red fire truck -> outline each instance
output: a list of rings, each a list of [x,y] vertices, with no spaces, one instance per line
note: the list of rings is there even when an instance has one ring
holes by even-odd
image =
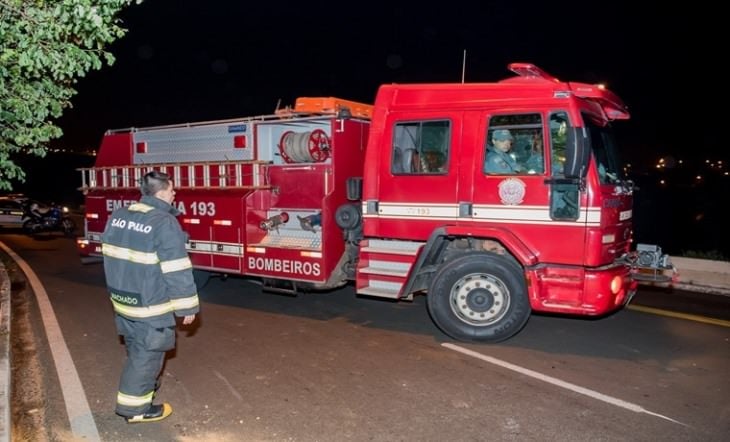
[[[508,68],[517,75],[494,83],[381,85],[373,106],[329,97],[296,99],[295,105],[268,115],[228,120],[107,131],[93,167],[80,170],[86,199],[85,234],[78,242],[81,257],[101,257],[100,238],[111,210],[139,199],[138,181],[148,170],[161,170],[174,176],[179,222],[190,237],[187,246],[198,278],[213,274],[259,277],[267,291],[292,292],[333,289],[353,282],[357,295],[408,301],[424,293],[431,318],[447,335],[463,341],[498,342],[520,332],[533,311],[590,316],[603,315],[625,306],[635,291],[640,267],[660,274],[672,266],[658,246],[640,245],[632,252],[632,183],[624,178],[610,122],[630,118],[622,99],[600,85],[560,81],[530,63],[513,63]]]

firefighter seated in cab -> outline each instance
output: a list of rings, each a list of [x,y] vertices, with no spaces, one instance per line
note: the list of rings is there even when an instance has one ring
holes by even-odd
[[[523,167],[519,165],[512,150],[512,145],[514,138],[508,129],[498,129],[493,131],[491,139],[492,144],[487,146],[485,165],[485,172],[489,174],[515,174],[523,171]]]
[[[425,149],[420,156],[420,170],[425,173],[440,173],[444,172],[445,163],[446,163],[444,154],[440,151],[433,149]]]
[[[525,163],[525,167],[528,174],[542,174],[544,170],[543,143],[541,134],[536,133],[531,136],[531,141],[529,149],[529,157]]]

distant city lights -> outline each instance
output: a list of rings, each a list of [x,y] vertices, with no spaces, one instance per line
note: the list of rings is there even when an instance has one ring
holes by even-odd
[[[653,169],[658,171],[658,175],[655,182],[662,188],[668,188],[670,182],[681,186],[681,176],[686,176],[685,180],[691,181],[694,185],[703,186],[712,183],[712,178],[719,176],[727,177],[730,176],[730,170],[726,167],[727,161],[719,159],[701,159],[699,163],[694,162],[685,164],[685,161],[681,159],[676,159],[671,156],[657,158],[653,165]],[[625,166],[626,175],[630,175]],[[676,173],[680,174],[675,176]]]
[[[661,157],[656,162],[654,166],[657,169],[668,169],[683,165],[685,160],[679,159],[676,160],[671,157],[667,158]],[[711,169],[725,169],[725,164],[723,160],[719,159],[720,160],[705,159],[704,164]]]

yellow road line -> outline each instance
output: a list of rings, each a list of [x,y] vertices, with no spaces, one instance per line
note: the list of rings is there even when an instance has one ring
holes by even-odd
[[[626,307],[627,309],[658,315],[671,317],[688,320],[730,328],[730,321],[683,313],[676,312],[660,309],[636,305],[631,304]]]

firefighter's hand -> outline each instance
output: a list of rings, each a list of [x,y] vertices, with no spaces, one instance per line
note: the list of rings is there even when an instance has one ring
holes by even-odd
[[[182,324],[187,325],[192,324],[195,319],[195,314],[191,315],[187,315],[183,317]]]

